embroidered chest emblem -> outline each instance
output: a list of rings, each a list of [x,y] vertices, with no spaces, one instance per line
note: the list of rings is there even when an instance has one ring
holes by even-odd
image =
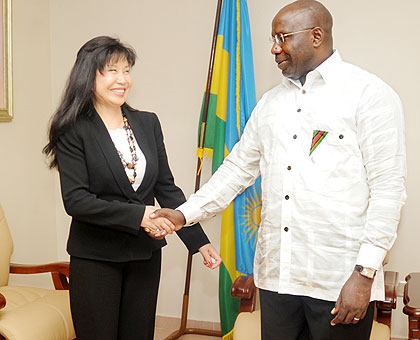
[[[313,153],[315,149],[319,146],[328,133],[327,131],[314,130],[311,144],[309,156]]]

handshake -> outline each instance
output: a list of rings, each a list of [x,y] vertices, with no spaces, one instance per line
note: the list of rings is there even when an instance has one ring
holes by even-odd
[[[166,208],[158,209],[153,206],[146,206],[143,218],[141,224],[141,226],[149,236],[155,239],[163,239],[165,236],[181,229],[186,223],[184,215],[179,211]],[[221,264],[222,260],[216,249],[209,243],[207,243],[198,249],[202,256],[204,265],[211,269],[215,269]]]
[[[162,239],[167,235],[179,230],[184,226],[185,222],[185,218],[183,214],[179,211],[165,208],[157,209],[153,206],[146,206],[146,207],[141,225],[150,237],[157,239]]]

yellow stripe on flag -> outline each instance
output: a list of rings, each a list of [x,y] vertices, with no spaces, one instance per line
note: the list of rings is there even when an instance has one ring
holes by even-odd
[[[221,235],[222,235],[220,253],[226,268],[227,269],[232,280],[232,282],[235,280],[236,276],[235,251],[235,247],[234,241],[235,237],[234,232],[234,215],[233,202],[228,207],[222,214],[222,218]]]
[[[226,121],[227,100],[228,87],[229,69],[229,53],[223,49],[223,42],[224,38],[222,35],[218,35],[216,46],[215,58],[213,70],[214,70],[213,74],[211,87],[210,92],[217,95],[217,99],[216,116],[217,116],[224,121]]]

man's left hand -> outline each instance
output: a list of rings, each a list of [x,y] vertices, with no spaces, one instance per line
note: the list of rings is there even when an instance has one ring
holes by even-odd
[[[350,277],[346,282],[341,290],[339,297],[331,314],[336,315],[334,319],[330,322],[332,326],[340,323],[344,324],[357,323],[359,320],[364,318],[370,301],[371,291],[373,280],[360,275],[358,271],[354,271]]]

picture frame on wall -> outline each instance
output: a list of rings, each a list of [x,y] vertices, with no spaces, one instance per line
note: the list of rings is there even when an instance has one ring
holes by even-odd
[[[1,21],[0,26],[0,122],[9,122],[13,120],[12,99],[12,62],[11,29],[11,0],[0,0],[0,17]]]

